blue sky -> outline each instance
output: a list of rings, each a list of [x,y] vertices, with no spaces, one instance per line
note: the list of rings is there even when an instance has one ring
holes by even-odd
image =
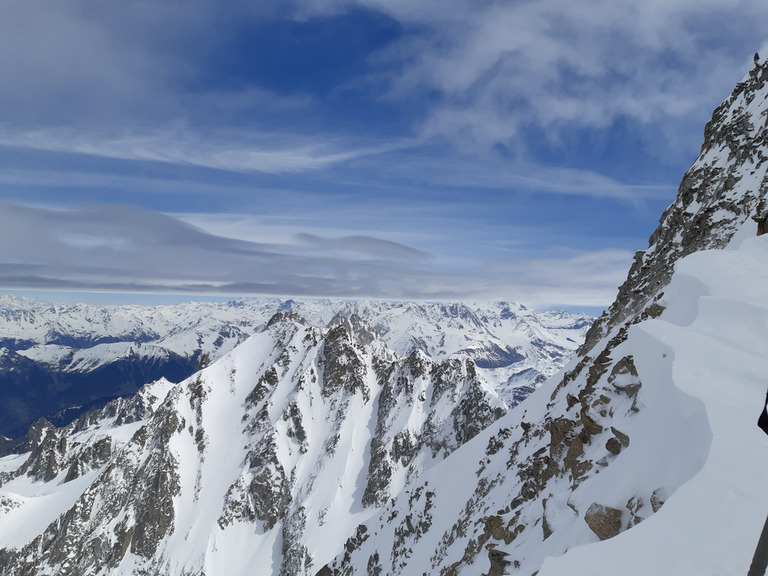
[[[101,3],[84,0],[33,3],[13,0],[5,3],[0,35],[0,288],[11,291],[48,290],[94,300],[99,292],[118,293],[125,302],[155,294],[244,296],[269,295],[445,300],[492,298],[519,301],[531,306],[599,309],[610,304],[636,250],[642,249],[700,147],[705,122],[750,68],[755,50],[768,51],[764,29],[768,8],[764,0],[637,0],[437,1],[320,0],[247,3],[231,0]]]

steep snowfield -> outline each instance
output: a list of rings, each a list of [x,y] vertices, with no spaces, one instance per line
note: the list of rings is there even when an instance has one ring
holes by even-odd
[[[697,576],[702,574],[745,575],[768,510],[768,438],[755,426],[768,386],[766,363],[768,359],[768,236],[747,239],[734,249],[695,253],[680,261],[662,302],[668,307],[658,319],[644,321],[629,333],[634,352],[647,358],[638,368],[643,381],[656,387],[654,400],[642,398],[648,405],[636,422],[644,437],[632,435],[632,444],[610,468],[611,480],[600,483],[604,503],[620,508],[627,499],[626,483],[645,487],[646,491],[664,485],[671,490],[680,479],[685,480],[658,513],[632,529],[606,541],[574,548],[560,557],[545,561],[538,576],[570,575],[574,576],[671,574]],[[664,414],[669,404],[680,404],[679,416]]]

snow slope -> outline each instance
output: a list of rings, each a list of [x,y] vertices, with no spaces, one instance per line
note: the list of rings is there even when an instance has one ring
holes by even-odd
[[[745,574],[768,511],[768,438],[755,426],[768,386],[765,367],[768,356],[768,236],[745,240],[731,250],[698,252],[680,261],[663,301],[667,308],[659,319],[645,321],[632,329],[638,333],[638,351],[656,357],[647,368],[659,372],[658,402],[667,403],[671,396],[683,394],[688,397],[684,418],[659,419],[638,449],[633,444],[610,469],[614,479],[625,477],[649,489],[657,487],[659,471],[672,470],[689,477],[672,495],[660,511],[640,525],[605,542],[574,548],[561,557],[546,560],[538,576],[568,574],[573,576],[670,574],[687,575],[715,574],[724,576]],[[618,506],[625,496],[615,483],[604,483],[602,500]],[[668,349],[667,358],[658,358],[657,350]],[[680,439],[686,439],[681,449],[673,449]]]
[[[407,487],[391,506],[366,524],[369,538],[330,565],[330,574],[365,573],[374,557],[383,574],[486,574],[496,557],[508,563],[503,573],[546,576],[745,574],[768,510],[765,488],[768,475],[768,438],[755,426],[768,386],[764,375],[768,336],[768,236],[745,239],[728,250],[699,252],[681,259],[660,303],[666,308],[660,315],[629,327],[625,339],[611,350],[615,368],[618,359],[631,358],[636,372],[613,368],[593,381],[595,402],[590,401],[587,412],[599,426],[577,450],[572,449],[578,426],[587,427],[576,411],[581,405],[558,393],[558,380],[551,380],[512,411]],[[602,541],[585,520],[597,508],[617,510],[617,524],[610,539]],[[627,446],[608,449],[608,441],[626,436]],[[637,385],[636,395],[622,391]],[[577,379],[573,394],[584,384]],[[570,447],[557,448],[563,438]]]

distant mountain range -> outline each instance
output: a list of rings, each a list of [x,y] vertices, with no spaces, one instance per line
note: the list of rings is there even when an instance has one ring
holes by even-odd
[[[276,312],[295,312],[316,327],[326,327],[336,315],[358,315],[371,325],[393,351],[403,357],[417,348],[436,361],[460,354],[472,358],[478,369],[509,406],[513,406],[564,365],[582,341],[592,320],[589,316],[555,311],[535,312],[520,305],[503,303],[431,304],[403,302],[253,299],[219,303],[189,303],[172,306],[110,306],[58,305],[4,295],[0,301],[0,434],[15,438],[23,436],[31,423],[41,417],[62,426],[85,412],[118,397],[135,393],[143,384],[162,378],[178,382],[231,350],[264,327]]]

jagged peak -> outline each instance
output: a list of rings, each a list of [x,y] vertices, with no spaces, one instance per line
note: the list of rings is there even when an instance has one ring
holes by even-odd
[[[268,328],[280,323],[285,323],[290,322],[303,325],[308,325],[307,321],[299,314],[289,311],[283,311],[281,310],[272,315],[272,317],[268,320],[267,325]]]
[[[354,343],[364,346],[366,346],[380,339],[378,333],[361,317],[357,313],[347,314],[339,311],[330,321],[327,326],[329,334],[340,329],[346,333]]]

